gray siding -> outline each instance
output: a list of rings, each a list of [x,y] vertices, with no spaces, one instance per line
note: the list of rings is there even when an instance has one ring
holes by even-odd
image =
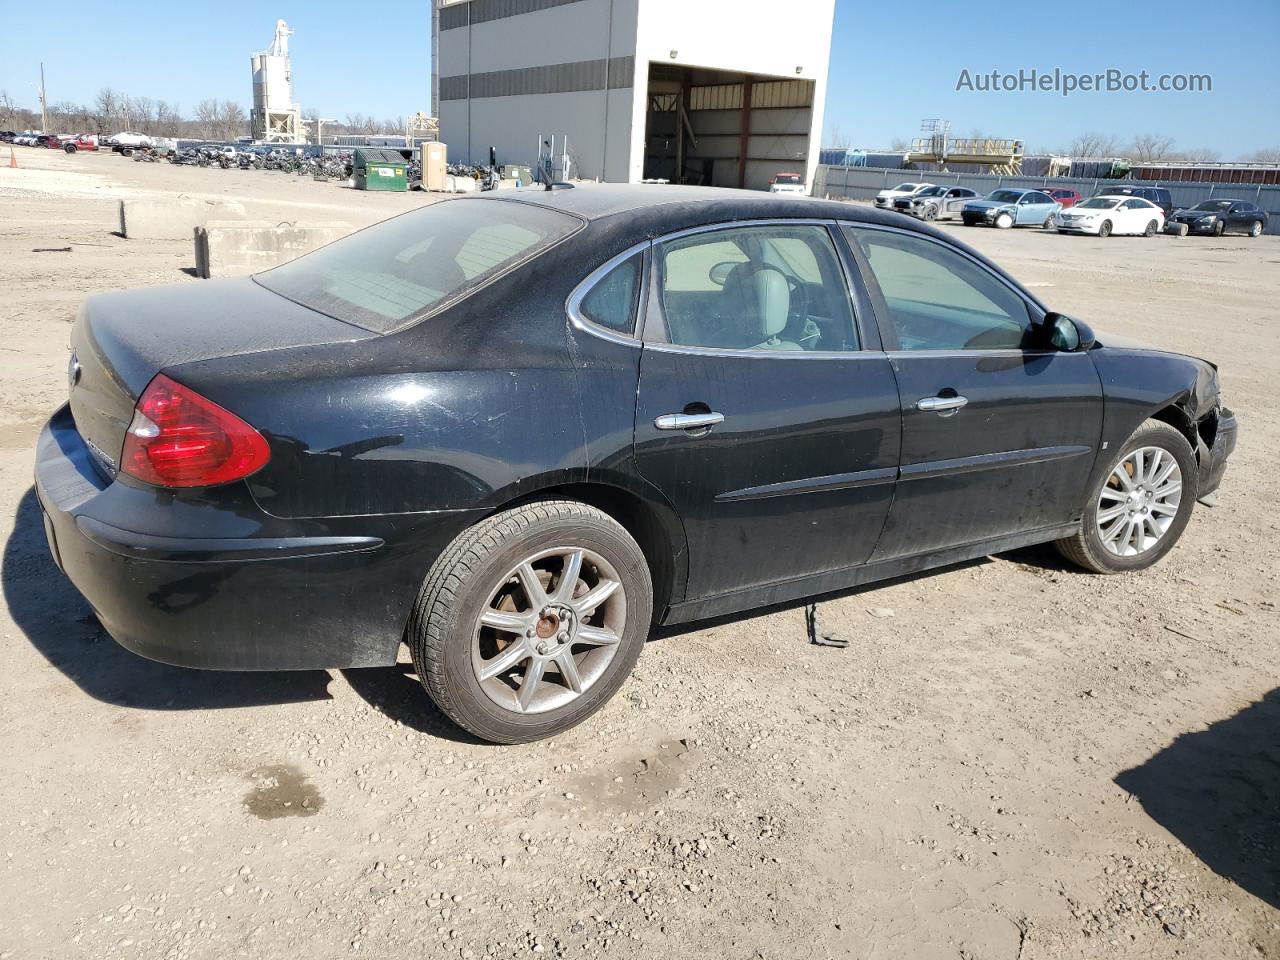
[[[608,61],[600,59],[496,71],[440,78],[440,100],[478,99],[524,95],[538,95],[624,88],[632,85],[634,70],[634,57],[615,57]]]
[[[471,2],[443,8],[440,12],[440,30],[446,30],[534,12],[581,1],[582,0],[471,0]]]

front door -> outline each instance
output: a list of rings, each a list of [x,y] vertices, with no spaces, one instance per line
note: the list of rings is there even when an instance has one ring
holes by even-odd
[[[850,288],[828,225],[790,222],[739,226],[676,236],[655,245],[653,292],[645,325],[635,424],[635,454],[638,471],[666,495],[683,519],[690,551],[687,599],[704,598],[865,562],[877,543],[891,503],[898,466],[900,419],[894,376],[874,330],[859,329],[851,309]]]
[[[957,249],[916,233],[852,225],[846,234],[866,274],[885,345],[896,372],[902,403],[903,429],[901,473],[890,517],[873,560],[901,557],[1062,525],[1078,516],[1100,439],[1102,414],[1101,381],[1088,354],[1026,348],[1028,332],[1040,309],[996,272]]]

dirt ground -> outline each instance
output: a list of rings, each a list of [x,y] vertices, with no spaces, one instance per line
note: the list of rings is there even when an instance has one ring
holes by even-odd
[[[421,202],[420,196],[368,195],[270,172],[204,170],[18,148],[19,170],[0,169],[0,537],[4,543],[0,621],[0,958],[523,957],[1045,960],[1051,958],[1280,958],[1280,513],[1265,505],[1280,502],[1280,239],[1086,238],[953,227],[1057,307],[1108,331],[1215,359],[1242,434],[1217,506],[1198,509],[1181,544],[1159,567],[1138,576],[1104,578],[1075,572],[1047,549],[1026,550],[823,601],[820,610],[849,648],[809,646],[802,607],[657,636],[618,697],[592,720],[553,742],[502,748],[475,743],[436,713],[405,662],[392,669],[259,675],[183,672],[131,656],[97,629],[84,602],[50,563],[31,486],[34,442],[42,421],[64,399],[68,324],[80,299],[94,291],[191,280],[192,244],[113,237],[118,196],[215,194],[292,206],[299,215],[367,222]]]

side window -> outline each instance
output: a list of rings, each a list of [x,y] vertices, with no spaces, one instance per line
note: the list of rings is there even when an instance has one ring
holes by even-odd
[[[986,268],[942,244],[925,238],[852,226],[846,229],[851,240],[864,254],[888,307],[890,321],[901,350],[976,350],[1021,348],[1031,320],[1025,301]]]
[[[1120,204],[1118,209],[1135,209],[1140,208],[1144,205],[1143,201],[1136,199],[1130,199]]]
[[[695,234],[662,243],[656,259],[660,273],[660,302],[671,344],[729,350],[796,351],[850,351],[858,349],[846,280],[829,233],[823,226],[797,224],[740,227]]]
[[[628,335],[634,332],[636,307],[640,286],[643,258],[642,253],[637,253],[616,266],[607,274],[595,283],[579,303],[579,312],[587,320],[602,327]]]

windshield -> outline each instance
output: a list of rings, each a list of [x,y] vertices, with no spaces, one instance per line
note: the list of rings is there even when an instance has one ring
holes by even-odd
[[[902,183],[892,189],[892,192],[914,192],[920,185],[913,183]]]
[[[917,196],[921,197],[936,196],[945,194],[947,188],[938,186],[934,186],[925,189],[919,192]]]
[[[522,202],[475,198],[442,201],[365,229],[279,267],[254,276],[264,288],[324,314],[381,333],[388,333],[424,315],[437,305],[473,289],[510,266],[527,259],[579,229],[578,218]]]
[[[780,174],[775,177],[775,184],[801,184],[802,182],[801,177],[796,174]]]
[[[1116,206],[1120,201],[1113,199],[1097,198],[1093,198],[1077,205],[1077,209],[1110,209]]]
[[[1233,201],[1229,200],[1216,200],[1214,201],[1205,201],[1198,204],[1191,209],[1198,211],[1219,211],[1228,209]]]
[[[1013,203],[1018,201],[1023,196],[1021,192],[1010,190],[995,190],[985,198],[992,201],[1004,203]]]

